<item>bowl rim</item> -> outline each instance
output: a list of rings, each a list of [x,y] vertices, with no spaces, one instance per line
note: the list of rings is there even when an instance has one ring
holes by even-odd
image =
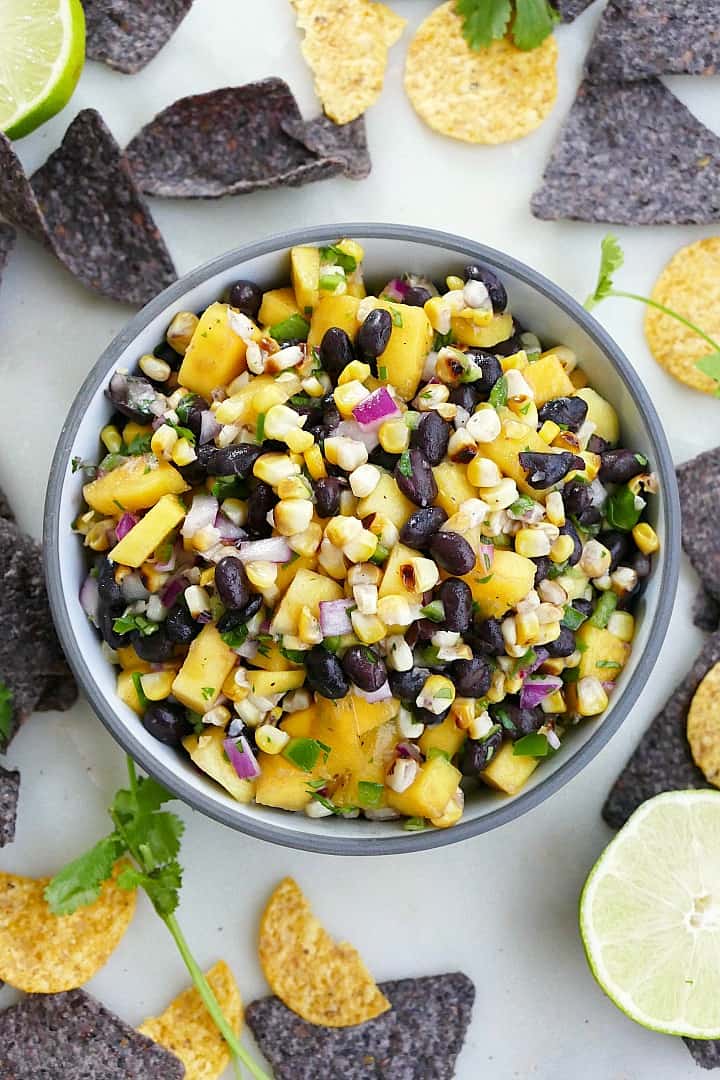
[[[324,854],[351,855],[388,855],[431,850],[496,829],[537,807],[577,775],[597,755],[622,725],[657,661],[671,617],[678,580],[680,561],[680,503],[673,460],[659,416],[645,387],[622,350],[592,315],[557,284],[513,256],[459,235],[418,226],[383,223],[339,222],[287,231],[239,247],[210,260],[181,277],[141,309],[110,342],[84,380],[65,419],[53,457],[45,501],[43,547],[51,612],[71,669],[98,717],[116,741],[145,771],[192,808],[244,834],[282,846]],[[59,544],[60,502],[71,450],[89,403],[126,347],[165,309],[211,277],[259,257],[288,250],[291,246],[332,240],[339,235],[368,239],[407,241],[443,248],[469,258],[476,258],[516,277],[562,310],[574,322],[579,325],[608,358],[642,414],[653,449],[655,467],[663,486],[663,517],[666,536],[656,610],[646,646],[631,677],[612,710],[582,746],[536,786],[476,818],[463,821],[449,829],[403,832],[385,838],[336,836],[284,829],[283,825],[255,820],[250,812],[239,816],[195,789],[146,750],[101,691],[74,637],[67,598],[62,589]]]

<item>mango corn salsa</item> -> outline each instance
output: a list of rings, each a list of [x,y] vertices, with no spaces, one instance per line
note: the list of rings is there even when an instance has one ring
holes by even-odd
[[[591,386],[580,358],[561,342],[543,341],[516,321],[501,280],[488,265],[448,266],[446,283],[400,269],[380,290],[367,292],[361,244],[343,237],[325,246],[300,246],[289,251],[285,276],[266,290],[240,279],[202,313],[174,312],[165,340],[131,372],[116,371],[107,390],[115,413],[98,437],[105,456],[73,465],[85,471],[84,499],[74,526],[88,553],[89,572],[80,599],[117,671],[117,693],[132,722],[186,757],[231,799],[309,817],[361,817],[413,830],[451,827],[463,817],[465,798],[514,796],[564,743],[577,723],[601,719],[632,652],[635,606],[660,543],[645,513],[658,486],[642,448],[624,447],[616,409]]]

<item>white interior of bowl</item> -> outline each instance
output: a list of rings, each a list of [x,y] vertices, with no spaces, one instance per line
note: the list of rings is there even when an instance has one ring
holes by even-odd
[[[234,802],[217,784],[195,769],[186,756],[160,744],[145,731],[136,715],[115,696],[115,672],[102,656],[99,637],[85,617],[76,598],[87,571],[86,553],[71,526],[81,504],[82,472],[72,474],[69,463],[73,456],[95,461],[98,454],[98,434],[113,410],[102,393],[113,370],[120,368],[134,369],[140,355],[151,350],[162,339],[173,314],[181,310],[199,311],[221,295],[226,286],[239,277],[250,278],[266,288],[282,285],[289,280],[287,243],[279,237],[278,250],[213,272],[212,266],[196,273],[201,279],[172,301],[116,353],[112,367],[92,373],[97,385],[85,409],[65,463],[57,518],[52,523],[49,544],[57,543],[62,595],[72,636],[95,685],[96,708],[98,690],[104,701],[102,710],[123,743],[141,748],[140,760],[155,760],[160,778],[176,777],[183,787],[182,796],[228,824],[286,844],[337,851],[337,841],[363,839],[373,849],[423,846],[422,835],[403,833],[399,824],[330,818],[311,821],[304,815]],[[536,332],[545,344],[562,343],[574,350],[592,385],[615,405],[621,420],[624,443],[654,459],[655,452],[650,428],[623,377],[597,342],[563,307],[514,274],[503,271],[512,310],[524,325]],[[466,254],[439,244],[407,239],[363,238],[369,286],[378,288],[389,278],[408,269],[442,281],[447,273],[457,273],[474,254],[471,245]],[[517,799],[521,800],[559,770],[586,745],[600,725],[608,722],[647,647],[660,598],[662,554],[637,612],[638,622],[632,656],[618,683],[609,712],[601,719],[584,721],[564,742],[561,751],[550,761],[542,763]],[[482,831],[482,820],[510,801],[483,788],[469,795],[463,821],[476,823],[470,831]],[[662,552],[667,551],[663,507],[664,492],[652,503],[651,520],[659,533]],[[337,235],[335,226],[324,231],[327,241]],[[316,229],[309,241],[320,239]],[[67,426],[73,427],[72,413]]]

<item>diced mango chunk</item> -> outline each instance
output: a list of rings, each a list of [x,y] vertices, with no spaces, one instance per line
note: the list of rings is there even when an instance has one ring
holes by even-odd
[[[208,307],[201,317],[184,357],[178,376],[180,385],[210,400],[213,390],[219,387],[225,387],[245,369],[246,342],[233,328],[230,319],[230,309],[227,304],[216,302]]]
[[[237,661],[237,657],[223,641],[221,636],[214,624],[208,623],[191,644],[183,665],[173,683],[173,694],[183,705],[201,714],[211,709],[220,694],[224,682]]]
[[[317,305],[319,295],[320,253],[318,247],[304,246],[296,246],[291,249],[290,253],[292,280],[296,300],[301,313],[309,316]]]
[[[548,352],[526,367],[523,371],[523,375],[533,390],[535,403],[538,407],[555,398],[572,395],[575,389],[558,356],[552,352]]]
[[[631,644],[623,641],[605,628],[596,627],[586,621],[577,632],[576,643],[581,652],[581,658],[579,668],[579,678],[594,677],[603,682],[615,682],[628,660],[631,652]]]
[[[511,477],[521,491],[543,502],[545,495],[527,483],[527,473],[520,463],[519,454],[525,452],[549,453],[549,447],[534,428],[522,423],[522,417],[518,417],[503,406],[497,411],[503,424],[503,431],[491,442],[482,445],[482,455],[495,462],[503,475]],[[513,434],[508,436],[505,424],[509,421],[508,427]]]
[[[358,330],[357,311],[360,302],[358,298],[345,294],[340,296],[325,296],[321,298],[312,316],[308,342],[310,346],[319,346],[326,331],[332,327],[338,327],[344,330],[354,342]]]
[[[382,381],[393,385],[401,398],[406,401],[411,400],[417,391],[425,362],[433,341],[433,331],[427,315],[422,307],[416,307],[379,300],[378,306],[390,312],[393,318],[393,329],[387,346],[377,362],[378,373]]]
[[[506,340],[513,334],[513,319],[509,313],[494,315],[492,319],[487,325],[479,325],[467,319],[458,316],[451,319],[454,338],[462,344],[477,347],[489,348],[498,343]]]
[[[452,759],[459,751],[466,739],[466,732],[457,726],[453,715],[451,712],[440,725],[427,727],[418,741],[419,748],[426,757],[431,749],[441,750]]]
[[[319,602],[341,599],[344,593],[337,583],[322,575],[306,569],[300,569],[296,574],[285,594],[271,624],[271,633],[276,636],[285,634],[296,635],[300,612],[304,606],[308,606],[315,617],[319,617]]]
[[[290,671],[248,671],[248,679],[253,695],[267,698],[276,694],[282,694],[301,687],[305,680],[305,671],[303,669]]]
[[[461,778],[461,773],[444,756],[438,755],[427,761],[421,766],[415,779],[408,789],[401,793],[387,790],[387,804],[405,815],[412,817],[438,818],[442,816],[459,785]]]
[[[478,497],[478,491],[468,482],[466,466],[449,461],[444,461],[432,469],[438,489],[435,504],[439,506],[450,516],[457,512],[462,502]]]
[[[372,493],[359,501],[356,516],[361,520],[372,514],[379,514],[389,519],[400,530],[411,515],[417,508],[400,490],[393,476],[387,472],[382,472],[378,483]]]
[[[172,531],[185,517],[186,509],[182,502],[174,495],[164,495],[147,513],[123,538],[109,554],[109,560],[123,565],[136,568],[148,559]]]
[[[232,797],[242,803],[249,803],[253,798],[255,782],[238,777],[223,748],[223,742],[226,736],[224,730],[217,728],[208,728],[204,733],[187,736],[183,741],[183,745],[192,760],[199,768],[227,790]]]
[[[116,516],[126,511],[132,512],[154,506],[165,494],[179,494],[187,490],[189,486],[178,471],[166,461],[158,459],[152,454],[134,456],[103,476],[85,485],[83,489],[84,498],[91,508],[102,514]]]
[[[492,564],[487,571],[479,565],[463,578],[470,587],[474,599],[479,606],[479,613],[483,618],[499,617],[517,605],[533,588],[536,568],[532,560],[506,549],[496,548],[493,554]]]
[[[513,743],[505,742],[495,754],[487,766],[479,775],[480,779],[488,785],[508,795],[514,795],[523,787],[540,762],[539,758],[528,756],[515,756],[513,752]]]
[[[293,289],[288,287],[265,291],[258,315],[258,322],[265,327],[271,327],[288,319],[293,315],[301,313]]]

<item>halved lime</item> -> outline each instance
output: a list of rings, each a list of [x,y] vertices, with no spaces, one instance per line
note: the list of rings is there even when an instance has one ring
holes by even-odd
[[[28,134],[62,109],[71,97],[83,68],[85,52],[85,21],[81,0],[0,0],[0,130],[13,140]]]
[[[664,793],[641,805],[607,848],[588,877],[580,902],[580,928],[590,967],[601,988],[626,1015],[644,1026],[664,1033],[707,1039],[720,1038],[720,792],[700,790]]]

